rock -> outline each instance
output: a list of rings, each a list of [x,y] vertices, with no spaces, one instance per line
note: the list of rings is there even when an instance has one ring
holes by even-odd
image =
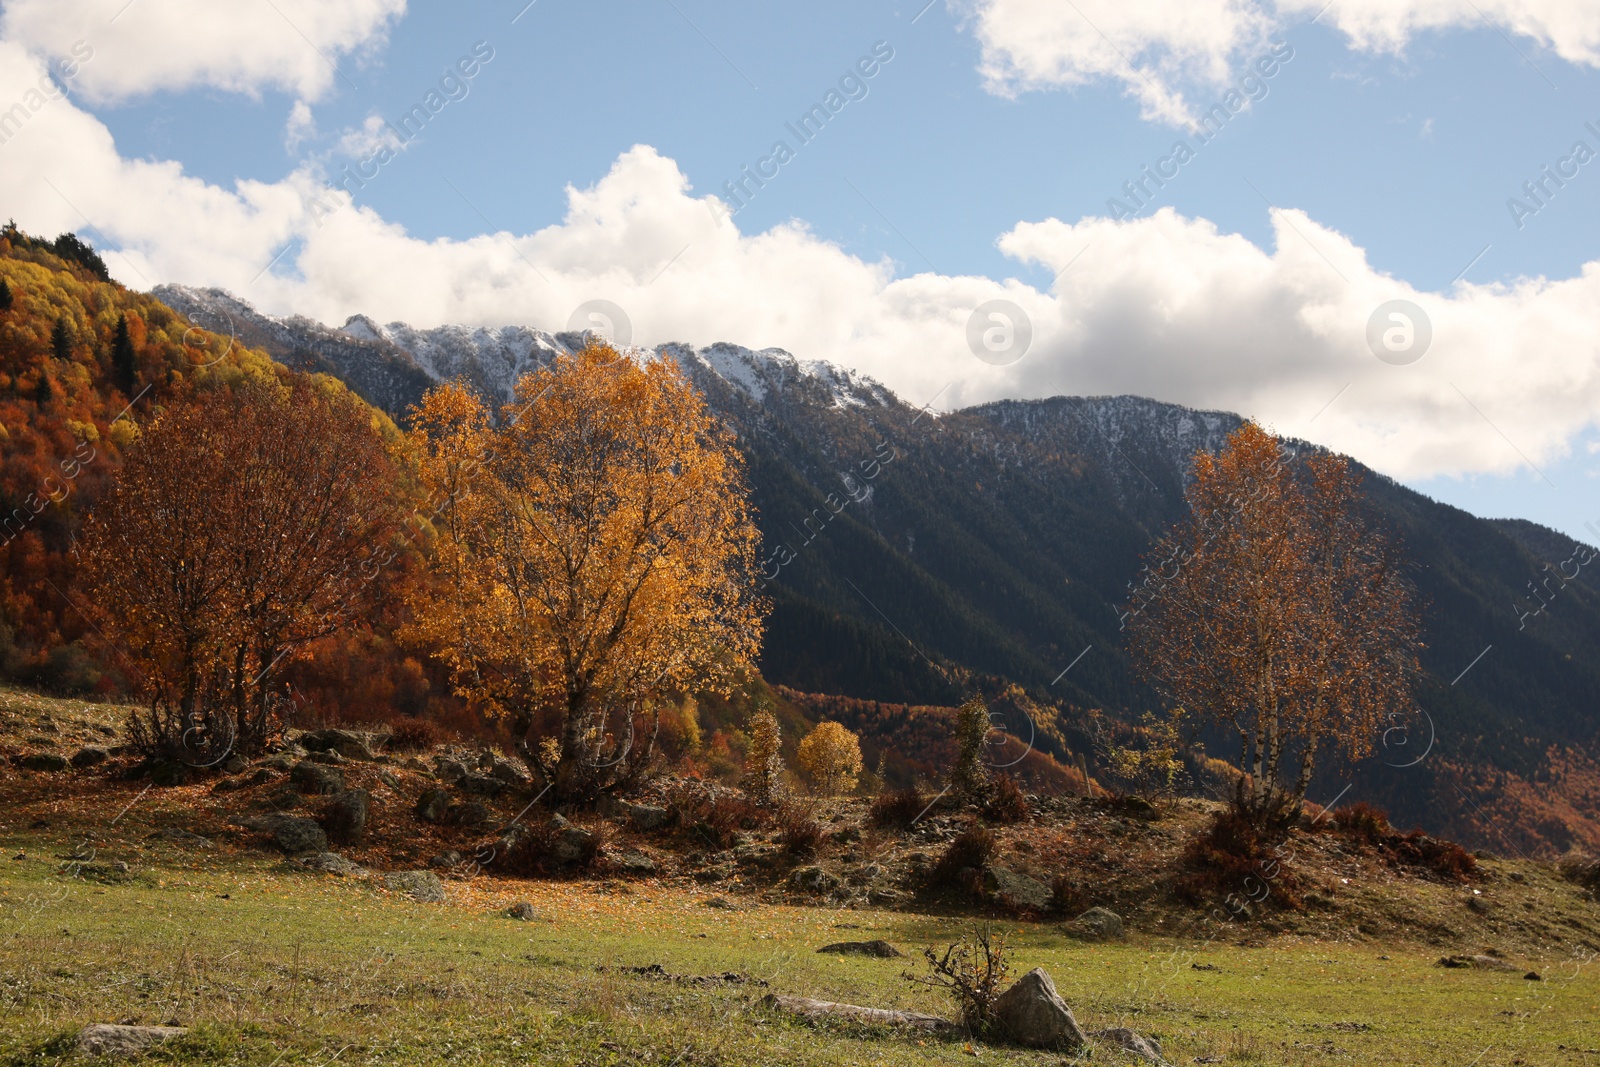
[[[656,874],[658,867],[654,860],[643,852],[634,850],[624,853],[621,860],[621,867],[625,873],[635,875],[647,875]]]
[[[1034,878],[1015,872],[1003,867],[988,867],[984,873],[984,888],[994,897],[1013,907],[1043,913],[1049,906],[1052,895],[1050,887]]]
[[[789,883],[796,888],[816,893],[829,892],[838,887],[840,883],[838,878],[819,866],[811,865],[795,869],[790,875]]]
[[[672,811],[663,807],[640,804],[628,805],[628,819],[634,829],[643,832],[650,832],[666,826],[671,819]]]
[[[167,827],[148,835],[148,839],[162,839],[184,848],[195,849],[208,849],[212,847],[213,843],[210,839],[179,827]]]
[[[1525,980],[1534,981],[1543,981],[1542,977],[1537,971],[1528,971],[1523,976]]]
[[[24,755],[17,760],[18,765],[27,770],[50,772],[57,772],[69,769],[70,763],[67,758],[55,753],[36,752]]]
[[[735,911],[742,910],[739,905],[725,897],[720,895],[709,898],[704,901],[705,906],[715,909]]]
[[[1489,913],[1493,910],[1490,902],[1481,896],[1475,895],[1466,898],[1466,904],[1468,908],[1476,914],[1485,915]]]
[[[305,733],[297,741],[310,752],[336,752],[344,758],[371,761],[375,756],[372,747],[371,735],[348,730],[332,728]]]
[[[367,790],[358,788],[346,791],[333,798],[324,810],[322,822],[329,834],[336,840],[347,843],[358,842],[364,835],[371,807],[371,797]]]
[[[78,750],[69,760],[72,767],[81,769],[97,765],[108,759],[110,755],[109,750],[101,746],[87,745]]]
[[[246,760],[241,756],[234,754],[221,765],[224,772],[230,775],[237,775],[241,773],[249,766]]]
[[[324,765],[338,766],[348,762],[344,757],[334,750],[307,753],[304,759],[309,762]]]
[[[441,757],[436,760],[435,775],[439,780],[449,783],[457,782],[468,775],[468,768],[462,763],[456,760],[445,757]]]
[[[723,882],[733,878],[736,872],[732,866],[724,865],[713,865],[693,871],[693,877],[697,882],[708,884]]]
[[[439,868],[449,868],[457,866],[462,862],[462,856],[458,851],[448,850],[430,859],[428,863],[430,867]]]
[[[915,1012],[880,1009],[816,1000],[810,998],[770,993],[761,1002],[769,1008],[788,1012],[814,1022],[834,1020],[917,1029],[935,1034],[954,1035],[962,1029],[955,1023],[941,1017]]]
[[[1119,940],[1124,937],[1125,927],[1122,918],[1114,912],[1102,907],[1092,907],[1079,916],[1070,924],[1072,934],[1086,940]]]
[[[1144,1036],[1123,1026],[1092,1031],[1090,1036],[1116,1046],[1147,1062],[1161,1064],[1165,1063],[1159,1041]]]
[[[438,823],[442,821],[450,805],[450,796],[442,789],[428,789],[419,796],[414,809],[418,818],[431,823]]]
[[[305,793],[327,795],[341,793],[345,788],[343,774],[337,769],[307,760],[303,760],[293,766],[290,777],[295,786]]]
[[[465,803],[450,804],[444,814],[442,821],[448,824],[470,828],[481,826],[492,818],[491,810],[479,800],[473,800]]]
[[[898,958],[905,955],[885,940],[871,940],[862,942],[841,942],[825,946],[817,950],[818,954],[853,955],[881,958]]]
[[[1449,968],[1468,968],[1509,972],[1519,970],[1516,966],[1498,957],[1484,954],[1476,955],[1458,955],[1442,957],[1435,966]]]
[[[515,904],[508,908],[505,914],[510,918],[521,921],[534,921],[538,916],[536,911],[530,902],[523,901]]]
[[[390,891],[404,893],[416,901],[428,903],[443,903],[446,899],[442,883],[436,874],[431,871],[414,870],[387,873],[383,878],[384,887]]]
[[[526,788],[532,783],[532,776],[520,765],[509,760],[496,758],[489,772],[489,776],[509,787],[518,788]]]
[[[302,855],[296,858],[293,862],[309,870],[332,874],[343,877],[366,877],[369,872],[364,868],[343,856],[332,852],[321,852]]]
[[[551,820],[551,827],[556,831],[551,852],[559,863],[571,863],[586,859],[593,855],[595,847],[595,838],[591,832],[575,825],[557,813]]]
[[[904,902],[906,894],[898,890],[885,887],[874,887],[868,891],[868,899],[870,903],[882,906],[894,906]]]
[[[472,795],[493,798],[498,796],[508,788],[506,783],[492,776],[476,774],[466,774],[455,782],[456,786],[464,792]]]
[[[242,823],[249,828],[268,834],[277,846],[286,853],[325,852],[328,844],[325,830],[314,820],[307,817],[276,814],[247,819]]]
[[[77,1049],[81,1054],[95,1056],[134,1055],[153,1046],[186,1034],[188,1030],[184,1027],[162,1026],[139,1026],[104,1024],[91,1024],[80,1031],[76,1040]]]
[[[402,787],[401,783],[397,776],[388,771],[382,771],[379,776],[380,782],[391,790],[399,791]]]
[[[280,753],[263,759],[257,762],[257,766],[264,769],[285,772],[291,771],[295,763],[294,759],[287,754]]]
[[[1012,1040],[1027,1047],[1077,1051],[1085,1044],[1085,1036],[1068,1007],[1059,995],[1050,977],[1041,969],[1036,968],[1023,976],[996,1000],[994,1009],[997,1022]]]

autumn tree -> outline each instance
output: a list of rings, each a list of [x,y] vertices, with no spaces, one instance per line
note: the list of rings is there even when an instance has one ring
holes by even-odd
[[[956,714],[954,725],[954,735],[956,754],[950,777],[950,786],[955,795],[964,802],[980,804],[988,797],[990,782],[982,760],[983,751],[993,725],[988,707],[981,698],[974,698],[961,705]]]
[[[131,338],[127,316],[125,314],[119,317],[111,349],[111,359],[113,383],[126,397],[133,398],[137,381],[137,358]]]
[[[170,409],[144,428],[109,493],[88,518],[83,535],[83,579],[98,625],[148,704],[133,724],[136,742],[150,754],[208,763],[234,750],[259,751],[279,724],[273,685],[287,664],[312,643],[363,621],[378,590],[373,562],[393,536],[398,515],[392,494],[394,472],[371,409],[340,388],[297,378],[290,384],[249,379]]]
[[[812,730],[800,743],[797,755],[799,764],[821,793],[831,796],[847,792],[854,788],[863,765],[858,736],[837,722],[825,721]]]
[[[410,636],[446,658],[461,693],[513,725],[522,753],[550,778],[563,799],[590,798],[639,774],[651,760],[662,701],[673,691],[725,691],[759,648],[765,606],[753,584],[758,533],[750,515],[741,460],[728,430],[712,416],[676,364],[663,358],[638,363],[596,343],[524,377],[496,422],[460,385],[447,384],[432,391],[414,413],[414,438],[436,517],[432,558],[442,581],[416,600]],[[551,724],[555,745],[537,744],[545,724]]]
[[[1244,771],[1236,801],[1259,824],[1298,814],[1319,757],[1334,751],[1355,759],[1367,754],[1389,716],[1407,709],[1420,646],[1416,596],[1393,541],[1365,508],[1358,474],[1343,457],[1323,454],[1292,458],[1271,435],[1249,422],[1232,434],[1219,454],[1198,453],[1186,498],[1191,514],[1157,542],[1124,615],[1137,669],[1171,704],[1237,732]]]
[[[763,708],[752,715],[750,725],[750,739],[745,761],[745,789],[758,803],[767,804],[777,798],[782,786],[781,728],[776,716],[769,710]]]

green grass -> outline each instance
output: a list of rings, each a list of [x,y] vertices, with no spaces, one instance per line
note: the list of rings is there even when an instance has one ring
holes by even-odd
[[[891,913],[763,906],[735,912],[707,908],[699,894],[638,883],[629,889],[572,883],[448,882],[449,905],[416,905],[363,883],[292,873],[262,854],[185,853],[155,845],[144,851],[128,881],[105,883],[62,874],[59,843],[13,833],[0,872],[0,1064],[43,1065],[66,1057],[69,1035],[89,1022],[177,1023],[194,1027],[188,1038],[146,1055],[147,1062],[275,1067],[339,1064],[921,1064],[946,1062],[1060,1063],[1061,1056],[845,1028],[813,1030],[760,1008],[761,987],[691,987],[600,969],[656,963],[681,974],[744,971],[778,991],[867,1004],[948,1011],[936,992],[912,987],[899,974],[919,960],[832,959],[813,950],[832,940],[884,937],[908,950],[960,936],[963,923]],[[1263,948],[1148,940],[1110,946],[1076,944],[1049,925],[1006,926],[1015,971],[1046,967],[1085,1028],[1126,1025],[1161,1038],[1173,1063],[1288,1064],[1500,1064],[1569,1062],[1567,1049],[1600,1047],[1600,965],[1532,960],[1546,979],[1433,967],[1437,948],[1280,939]],[[544,918],[523,924],[499,914],[512,899],[530,899]],[[1122,1063],[1121,1054],[1101,1048],[1091,1062]]]

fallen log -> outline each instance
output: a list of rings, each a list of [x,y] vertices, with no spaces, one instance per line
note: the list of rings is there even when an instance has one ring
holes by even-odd
[[[794,1014],[813,1022],[832,1020],[910,1028],[941,1035],[960,1033],[961,1026],[942,1017],[915,1012],[875,1008],[823,1001],[793,995],[769,994],[761,1001],[765,1006]]]

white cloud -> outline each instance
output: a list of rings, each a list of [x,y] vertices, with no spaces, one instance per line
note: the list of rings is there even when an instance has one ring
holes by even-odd
[[[179,90],[203,85],[250,94],[269,87],[289,91],[309,101],[319,98],[340,76],[333,65],[342,57],[381,45],[390,24],[405,13],[406,0],[250,0],[246,2],[163,0],[8,0],[0,20],[0,37],[50,57],[66,56],[86,44],[92,51],[75,84],[91,102],[107,102],[163,90]]]
[[[1600,261],[1570,279],[1425,292],[1375,271],[1351,240],[1296,211],[1278,213],[1270,251],[1167,208],[1126,224],[1100,219],[1023,222],[999,239],[1005,254],[1062,274],[1046,292],[1014,280],[926,273],[897,278],[892,263],[862,261],[794,223],[747,235],[692,192],[677,165],[647,146],[632,148],[593,186],[569,189],[566,217],[534,234],[494,234],[459,240],[420,240],[301,169],[280,183],[241,182],[224,189],[185,174],[177,163],[121,159],[106,127],[66,99],[41,102],[0,147],[0,198],[24,228],[49,235],[70,228],[122,249],[106,256],[115,276],[141,289],[163,281],[222,286],[274,313],[299,312],[337,325],[356,312],[422,326],[525,324],[559,330],[581,302],[607,298],[627,310],[637,343],[727,341],[774,347],[864,370],[919,405],[946,389],[940,407],[1011,397],[1127,392],[1254,415],[1275,428],[1341,449],[1398,478],[1506,470],[1563,457],[1585,428],[1600,422]],[[1032,320],[1034,342],[1024,359],[1007,368],[979,362],[967,348],[966,323],[976,305],[998,297],[1016,302]],[[1399,367],[1379,362],[1366,344],[1367,321],[1376,305],[1396,297],[1415,301],[1433,320],[1433,345],[1421,362]],[[25,98],[44,68],[16,45],[0,42],[0,105]]]
[[[1600,65],[1600,6],[1589,0],[1379,0],[1279,0],[1271,5],[1247,0],[1072,0],[964,0],[968,23],[981,46],[980,70],[990,90],[1006,96],[1030,90],[1073,87],[1103,81],[1121,84],[1140,104],[1144,118],[1181,126],[1194,121],[1193,93],[1212,93],[1243,76],[1269,37],[1289,35],[1312,18],[1343,31],[1351,46],[1359,51],[1397,53],[1419,32],[1489,25],[1535,41],[1571,63]]]
[[[313,114],[308,104],[303,100],[298,100],[293,106],[285,128],[285,149],[292,156],[305,139],[315,136],[316,126]]]

